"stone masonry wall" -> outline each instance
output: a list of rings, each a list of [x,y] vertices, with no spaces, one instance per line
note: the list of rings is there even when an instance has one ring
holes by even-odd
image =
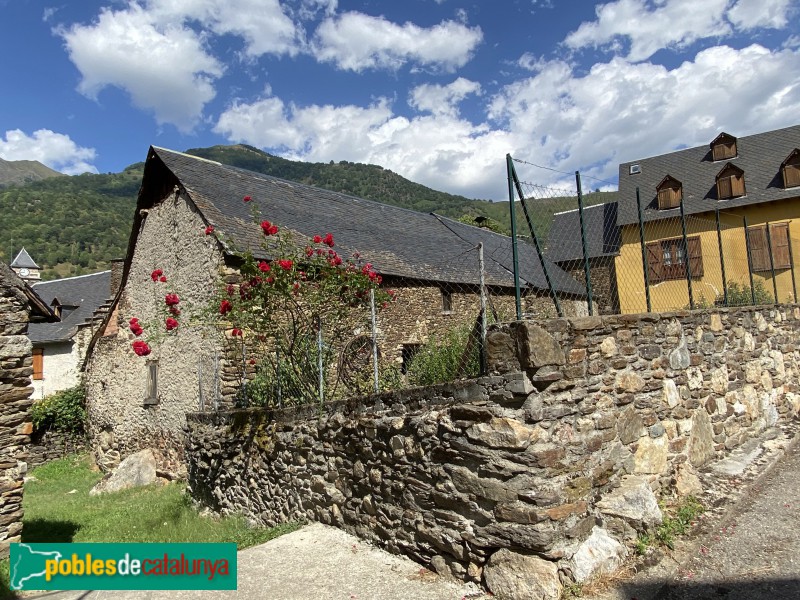
[[[71,434],[55,430],[38,430],[31,434],[27,460],[28,468],[33,468],[57,459],[63,458],[71,454],[81,453],[87,451],[87,443],[84,436]]]
[[[794,418],[800,405],[797,386],[800,354],[795,342],[800,324],[800,309],[793,306],[515,322],[491,328],[488,341],[491,375],[475,381],[387,394],[326,407],[286,412],[241,411],[188,415],[186,454],[193,494],[219,512],[242,512],[265,524],[305,518],[333,524],[441,571],[486,583],[496,593],[519,593],[505,587],[517,561],[549,586],[543,597],[555,597],[563,579],[585,580],[596,570],[617,565],[640,530],[660,523],[661,515],[654,493],[688,492],[696,488],[695,470],[781,420]]]
[[[23,292],[13,283],[4,277],[4,269],[0,269],[0,558],[8,555],[9,543],[19,542],[22,528],[22,515],[23,477],[27,469],[25,448],[32,428],[28,414],[31,403],[32,346],[26,334],[29,320],[29,303]]]

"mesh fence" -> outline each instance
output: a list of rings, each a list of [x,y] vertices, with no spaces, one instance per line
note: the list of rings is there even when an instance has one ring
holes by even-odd
[[[724,211],[682,217],[677,210],[669,211],[669,217],[654,217],[652,210],[644,211],[641,221],[619,226],[617,216],[617,195],[606,182],[598,182],[610,191],[596,190],[579,194],[577,181],[557,187],[529,183],[517,177],[514,170],[517,206],[516,228],[519,238],[537,242],[554,272],[564,271],[582,288],[585,311],[590,314],[607,314],[659,312],[720,306],[744,306],[797,301],[797,276],[793,250],[797,243],[791,236],[788,222],[749,225],[743,216]],[[561,304],[561,314],[568,314],[563,305],[577,296],[552,287],[548,293],[554,305]],[[532,175],[536,174],[536,166],[520,162]]]

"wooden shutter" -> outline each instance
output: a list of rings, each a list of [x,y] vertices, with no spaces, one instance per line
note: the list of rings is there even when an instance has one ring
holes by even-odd
[[[790,238],[789,237],[789,223],[777,223],[770,225],[770,239],[772,250],[774,269],[786,269],[791,268],[791,259],[789,249]]]
[[[662,281],[664,277],[663,253],[662,249],[661,242],[652,242],[646,244],[646,252],[648,267],[648,279],[651,284],[657,283]]]
[[[698,278],[704,275],[701,242],[700,237],[693,237],[687,238],[687,249],[688,261],[692,278]]]
[[[756,226],[747,228],[747,234],[750,247],[752,271],[765,271],[770,270],[770,263],[766,235],[766,230],[764,226]]]
[[[717,183],[718,199],[725,199],[733,197],[732,188],[732,177],[723,177],[718,180]]]
[[[783,169],[784,181],[784,187],[788,188],[793,187],[800,186],[800,165],[794,164],[786,164]]]
[[[664,187],[658,191],[658,206],[660,210],[675,208],[680,205],[681,195],[681,188]]]
[[[34,348],[32,357],[33,359],[33,380],[43,380],[43,349],[39,348]]]
[[[731,186],[731,197],[737,197],[745,195],[745,189],[744,174],[737,176],[733,176],[730,178]]]
[[[726,143],[722,142],[713,146],[713,160],[716,161],[736,157],[736,141],[731,141]]]

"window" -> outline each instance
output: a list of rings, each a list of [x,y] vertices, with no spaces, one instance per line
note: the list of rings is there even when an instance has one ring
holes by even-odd
[[[717,195],[719,200],[734,198],[746,195],[745,183],[743,170],[730,163],[728,163],[719,173],[716,178]]]
[[[448,313],[452,312],[452,291],[441,287],[442,308],[442,312]]]
[[[32,353],[33,363],[33,380],[43,380],[43,348],[34,348]]]
[[[800,149],[795,148],[784,161],[781,166],[781,169],[785,188],[797,187],[800,186]]]
[[[144,401],[144,405],[157,404],[158,402],[158,360],[151,360],[146,362],[147,370],[146,395]]]
[[[754,272],[769,271],[773,268],[778,269],[788,269],[792,267],[790,249],[789,226],[788,222],[769,224],[769,241],[767,237],[767,225],[752,226],[747,229],[747,234],[750,250],[751,267]],[[772,264],[770,260],[770,245],[772,250]]]
[[[686,279],[686,259],[687,255],[692,278],[703,277],[703,266],[701,244],[699,236],[687,237],[688,254],[684,248],[683,239],[677,238],[653,242],[646,244],[646,252],[648,264],[648,275],[649,283],[653,284],[668,280]]]
[[[421,347],[421,344],[415,343],[410,343],[408,344],[403,344],[402,350],[402,354],[401,373],[405,375],[408,371],[409,366],[414,357],[419,351]]]
[[[669,175],[668,175],[657,185],[658,207],[661,210],[670,209],[679,207],[682,199],[682,183]]]
[[[737,148],[737,141],[735,137],[723,132],[711,142],[712,157],[713,161],[718,161],[734,158],[738,155]]]

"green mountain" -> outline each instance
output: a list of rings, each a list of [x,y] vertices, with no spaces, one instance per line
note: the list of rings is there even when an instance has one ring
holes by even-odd
[[[52,169],[37,161],[28,160],[12,161],[7,161],[0,158],[0,188],[12,185],[18,185],[54,177],[64,177],[64,175]]]
[[[125,256],[134,211],[143,171],[143,163],[136,163],[120,173],[51,178],[0,188],[0,259],[9,262],[22,245],[43,269],[43,279],[49,279],[87,273],[108,267],[109,260]],[[477,216],[480,224],[501,231],[509,231],[508,203],[475,200],[434,190],[408,180],[380,166],[347,162],[313,163],[286,160],[244,145],[190,149],[186,153],[262,173],[425,212],[432,212],[474,223]],[[574,198],[537,200],[532,208],[537,234],[546,239],[552,213],[575,208]],[[616,195],[599,194],[586,203],[614,200]],[[521,212],[517,229],[523,236],[527,230]]]

